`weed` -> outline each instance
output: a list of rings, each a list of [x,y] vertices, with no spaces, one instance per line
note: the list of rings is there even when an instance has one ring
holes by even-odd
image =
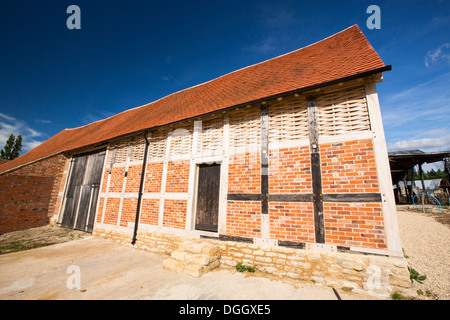
[[[243,272],[247,271],[251,273],[254,273],[256,270],[257,269],[253,266],[246,266],[239,262],[236,266],[236,270],[239,272]]]
[[[408,254],[407,256],[404,248],[402,248],[403,254],[405,259],[408,259],[409,258]]]
[[[414,269],[408,266],[408,269],[410,273],[410,278],[412,283],[413,282],[415,281],[421,284],[423,284],[423,280],[424,282],[426,279],[426,275],[421,275]]]
[[[404,300],[406,299],[403,295],[398,292],[394,292],[391,296],[391,299],[394,300]]]
[[[247,269],[248,272],[253,273],[255,272],[256,268],[253,266],[248,266]]]
[[[435,299],[436,300],[438,299],[438,295],[428,290],[426,290],[425,295],[429,298]]]

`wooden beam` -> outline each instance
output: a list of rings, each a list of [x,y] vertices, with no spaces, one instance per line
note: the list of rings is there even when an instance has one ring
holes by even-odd
[[[242,242],[247,243],[253,243],[253,238],[251,238],[236,236],[224,235],[220,234],[222,235],[219,235],[219,240],[226,241]]]
[[[269,201],[272,202],[312,202],[313,200],[313,195],[310,193],[302,193],[300,194],[270,194],[269,197]]]
[[[198,148],[198,137],[202,130],[202,121],[195,120],[194,124],[192,136],[192,146],[190,154],[189,170],[188,191],[188,198],[186,216],[186,222],[185,227],[186,231],[194,230],[195,205],[195,193],[196,167],[195,158]]]
[[[261,204],[261,214],[268,214],[268,207],[269,185],[269,175],[268,171],[269,169],[268,146],[269,125],[268,112],[268,106],[261,106],[261,153],[260,157],[261,167],[261,197],[262,195]]]
[[[279,246],[291,248],[296,249],[305,249],[305,243],[301,242],[285,241],[279,240],[278,243]]]
[[[323,201],[328,202],[370,202],[368,203],[376,202],[380,202],[382,201],[382,197],[380,193],[339,193],[335,194],[324,194],[323,197]]]
[[[377,169],[378,180],[383,200],[382,199],[383,214],[388,250],[400,253],[402,253],[402,248],[399,234],[399,230],[394,196],[393,192],[389,161],[383,125],[380,107],[375,82],[366,82],[365,87],[366,97],[371,127],[373,134],[373,139],[375,158]]]
[[[230,126],[229,113],[225,112],[223,120],[223,151],[220,182],[221,186],[219,206],[218,229],[219,234],[226,234],[227,216],[227,201],[228,185],[229,163],[230,132]]]
[[[166,185],[167,179],[168,165],[172,140],[172,135],[173,129],[169,129],[168,135],[166,141],[166,146],[164,159],[163,166],[163,170],[161,182],[161,194],[159,206],[158,222],[158,226],[161,227],[163,226],[164,213],[165,195]]]
[[[424,182],[423,172],[422,168],[422,164],[420,163],[417,165],[419,166],[419,170],[420,176],[422,187],[422,193],[424,193],[426,192]],[[422,208],[423,212],[425,212],[424,201],[424,195],[421,196]]]
[[[317,104],[315,96],[307,96],[308,119],[308,123],[310,143],[311,171],[312,178],[313,200],[314,215],[315,237],[315,243],[325,243],[325,229],[323,209],[322,180],[320,159],[319,146],[319,132],[317,114]]]
[[[260,195],[262,194],[228,194],[227,196],[227,200],[232,201],[261,201],[262,196]]]
[[[119,206],[118,212],[117,227],[121,226],[120,225],[122,214],[123,205],[125,196],[125,192],[127,181],[127,176],[129,168],[131,156],[133,148],[133,144],[134,144],[133,138],[131,138],[129,143],[127,156],[126,158],[126,162],[123,180],[122,181],[122,189]]]

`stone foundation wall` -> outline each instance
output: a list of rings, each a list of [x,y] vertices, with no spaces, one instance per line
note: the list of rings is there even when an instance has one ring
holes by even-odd
[[[134,247],[149,251],[169,255],[179,248],[180,244],[187,240],[212,243],[220,247],[220,265],[233,268],[239,263],[249,266],[254,266],[257,271],[275,276],[285,280],[311,282],[317,285],[331,287],[347,292],[353,292],[383,298],[389,298],[393,292],[398,292],[407,297],[416,296],[412,289],[406,259],[374,255],[367,255],[356,253],[334,252],[290,248],[279,246],[269,246],[251,243],[205,239],[193,239],[185,235],[172,234],[155,231],[148,231],[140,230],[138,234],[138,240]],[[132,231],[105,229],[97,227],[94,231],[94,235],[114,240],[126,245],[131,245]]]

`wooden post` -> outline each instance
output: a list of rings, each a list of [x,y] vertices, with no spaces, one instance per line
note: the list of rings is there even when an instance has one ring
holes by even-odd
[[[261,149],[260,153],[261,173],[261,237],[264,239],[268,239],[270,236],[269,207],[269,156],[268,151],[269,129],[269,110],[267,105],[263,105],[260,107],[261,125]]]
[[[261,214],[268,214],[268,197],[269,193],[268,168],[269,164],[268,153],[268,132],[269,128],[268,117],[268,107],[264,105],[265,106],[261,106],[261,152],[260,156],[261,168],[261,192],[262,196],[261,205]]]
[[[419,171],[421,180],[422,188],[422,193],[425,193],[425,188],[423,175],[422,164],[423,163],[419,164]],[[422,204],[422,208],[423,212],[425,212],[424,203],[424,194],[422,194],[421,200]]]
[[[134,142],[132,138],[129,143],[128,151],[126,160],[126,164],[122,184],[122,190],[120,196],[119,210],[118,213],[117,226],[119,227],[121,222],[122,212],[125,195],[126,186],[127,182],[127,178],[131,157]]]
[[[311,169],[312,180],[313,198],[314,217],[315,235],[315,243],[325,243],[325,229],[323,207],[322,180],[319,147],[319,132],[317,118],[317,103],[315,97],[307,97],[308,122],[310,145]]]
[[[410,194],[407,183],[408,177],[408,170],[407,173],[404,175],[403,179],[405,191],[406,199],[406,203],[409,204],[410,202]]]
[[[222,234],[226,234],[227,212],[227,204],[228,184],[229,162],[230,135],[230,124],[229,113],[225,112],[223,120],[223,157],[221,169],[221,178],[220,176],[221,189],[219,205],[220,206],[219,210],[218,233],[222,235]]]
[[[168,135],[166,141],[166,146],[163,165],[163,172],[161,182],[160,202],[159,205],[158,226],[160,229],[163,225],[164,213],[164,207],[166,195],[165,195],[167,176],[168,167],[170,152],[172,137],[172,129],[169,129]]]
[[[414,193],[415,177],[415,171],[413,166],[410,170],[411,178],[411,203],[414,204]]]
[[[383,214],[388,250],[393,251],[401,255],[402,251],[401,240],[400,240],[398,223],[396,211],[395,200],[392,186],[393,186],[385,137],[380,107],[376,87],[375,81],[365,82],[365,89],[371,127],[373,138],[375,158],[377,170],[378,179],[382,196],[382,202]]]

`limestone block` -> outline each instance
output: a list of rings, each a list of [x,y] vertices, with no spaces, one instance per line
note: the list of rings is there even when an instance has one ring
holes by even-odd
[[[172,258],[182,262],[185,261],[185,257],[187,253],[184,251],[176,250],[172,252],[171,255]]]
[[[315,252],[310,252],[307,257],[310,262],[320,262],[321,260],[321,255],[319,253]]]
[[[216,260],[212,262],[208,265],[206,266],[204,266],[204,271],[205,273],[210,271],[218,267],[219,267],[220,263],[220,260]]]
[[[389,281],[391,285],[406,288],[410,288],[412,285],[410,278],[409,277],[393,276],[393,275],[389,277]]]
[[[181,243],[180,244],[178,248],[179,251],[186,251],[188,252],[201,254],[202,252],[202,247],[203,247],[201,242],[189,241],[185,241]]]
[[[353,269],[357,271],[363,271],[365,268],[365,266],[363,262],[359,260],[355,259],[339,257],[335,258],[336,263],[341,266],[348,269]]]
[[[186,253],[184,257],[185,257],[185,261],[195,264],[201,265],[203,266],[208,265],[210,261],[210,257],[207,255],[202,254],[198,254]]]
[[[289,272],[285,275],[288,277],[294,279],[300,279],[301,277],[301,275],[297,273],[291,272]]]
[[[183,273],[190,276],[196,277],[198,278],[202,276],[204,272],[204,267],[205,266],[192,263],[193,264],[187,264],[184,268]]]
[[[254,252],[253,250],[253,255],[262,256],[264,255],[264,251],[260,250],[255,250]]]
[[[182,273],[184,269],[184,265],[182,262],[172,258],[168,258],[163,261],[163,268],[167,270],[174,271],[178,273]]]
[[[202,254],[211,255],[219,255],[220,253],[219,246],[209,243],[204,243],[202,247],[201,252]]]

